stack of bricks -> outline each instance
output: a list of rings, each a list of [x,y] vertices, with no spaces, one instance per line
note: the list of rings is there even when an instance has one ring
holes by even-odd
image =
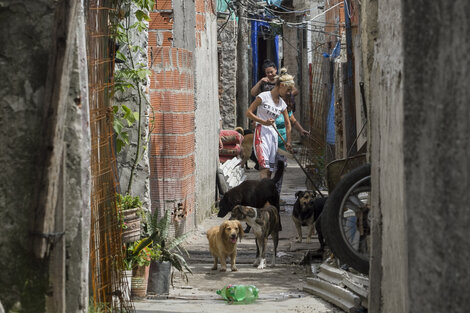
[[[202,41],[202,35],[201,33],[205,31],[206,20],[205,19],[205,10],[206,12],[205,4],[206,0],[195,0],[196,21],[196,47],[200,48],[202,44],[201,39]]]
[[[195,165],[194,161],[195,145],[195,111],[194,98],[193,57],[190,51],[172,46],[173,17],[172,0],[159,0],[150,14],[151,20],[149,24],[149,66],[152,72],[150,81],[150,97],[152,109],[150,114],[151,122],[151,135],[149,156],[151,172],[150,179],[152,208],[158,210],[161,216],[164,210],[176,210],[178,203],[182,203],[185,217],[193,213],[195,200]]]

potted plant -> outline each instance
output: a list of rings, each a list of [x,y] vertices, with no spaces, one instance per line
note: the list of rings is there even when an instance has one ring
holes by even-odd
[[[188,255],[186,250],[179,245],[192,233],[189,232],[173,238],[170,237],[171,215],[169,211],[166,211],[163,217],[159,220],[156,210],[153,214],[147,214],[147,221],[146,225],[149,235],[148,239],[151,243],[150,247],[160,253],[159,258],[155,258],[153,262],[151,262],[148,286],[148,292],[156,294],[168,294],[169,290],[169,285],[172,267],[179,271],[187,282],[187,273],[192,273],[183,255],[183,251]]]
[[[158,248],[158,246],[150,247],[146,243],[144,238],[134,243],[129,244],[126,250],[126,256],[124,260],[125,269],[128,271],[132,271],[131,288],[131,295],[134,297],[145,297],[147,292],[147,288],[149,272],[149,266],[152,260],[159,259],[161,252]]]
[[[122,241],[125,243],[135,242],[140,238],[141,234],[141,226],[142,204],[138,196],[132,196],[128,194],[124,195],[120,194],[117,194],[117,203],[119,210],[119,220],[121,225],[122,231]]]

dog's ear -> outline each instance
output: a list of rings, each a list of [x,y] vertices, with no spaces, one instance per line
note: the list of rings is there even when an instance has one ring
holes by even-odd
[[[227,236],[225,232],[225,229],[227,225],[227,221],[224,221],[221,225],[220,223],[219,229],[219,233],[222,238],[222,239],[226,239]]]
[[[237,220],[238,232],[240,243],[241,241],[241,240],[244,235],[244,231],[240,222],[240,221]]]
[[[299,191],[295,193],[295,197],[297,198],[302,197],[304,192],[303,191]]]
[[[257,209],[255,208],[254,208],[246,206],[240,206],[240,209],[244,216],[247,217],[253,218],[256,215],[254,211],[252,211]]]
[[[232,219],[238,219],[240,217],[241,213],[240,207],[242,206],[238,205],[235,205],[232,210],[231,213]]]

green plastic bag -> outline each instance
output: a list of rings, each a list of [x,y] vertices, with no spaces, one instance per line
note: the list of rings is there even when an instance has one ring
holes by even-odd
[[[216,293],[222,296],[228,303],[232,304],[249,304],[254,302],[258,297],[259,289],[252,285],[228,285],[221,289],[216,291]]]

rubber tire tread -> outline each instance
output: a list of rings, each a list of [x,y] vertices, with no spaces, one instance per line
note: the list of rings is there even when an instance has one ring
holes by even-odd
[[[341,234],[338,215],[341,204],[346,192],[358,181],[363,178],[371,175],[371,169],[370,164],[365,164],[353,170],[344,176],[336,186],[334,190],[330,194],[325,204],[324,211],[321,217],[321,227],[327,244],[338,259],[342,262],[352,267],[363,274],[368,274],[369,270],[369,260],[362,257],[352,250]]]

